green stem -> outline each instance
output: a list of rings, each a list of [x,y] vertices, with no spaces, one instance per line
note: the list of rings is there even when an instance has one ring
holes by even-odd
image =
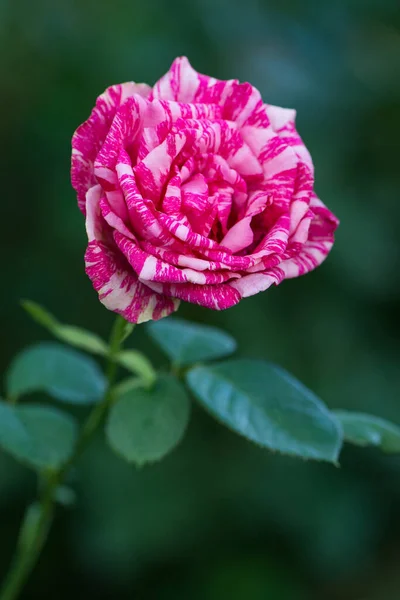
[[[48,475],[40,497],[38,503],[30,507],[26,512],[20,531],[20,538],[21,542],[16,551],[14,561],[4,582],[0,594],[0,600],[16,600],[23,588],[39,557],[46,541],[53,518],[56,489],[62,482],[67,472],[79,457],[98,428],[112,403],[113,397],[112,390],[117,372],[117,364],[114,359],[116,354],[121,348],[124,337],[125,322],[123,318],[118,316],[115,321],[110,337],[108,359],[106,372],[107,380],[107,388],[103,401],[92,410],[82,428],[73,454],[63,466]],[[36,509],[34,518],[31,510]]]
[[[25,583],[37,561],[46,540],[48,531],[52,521],[54,507],[52,494],[53,490],[49,487],[47,492],[40,501],[39,512],[33,524],[30,518],[31,514],[30,510],[33,506],[29,507],[25,514],[21,529],[20,539],[26,532],[30,538],[25,544],[21,544],[17,549],[13,564],[3,585],[1,596],[1,600],[15,600],[19,595]],[[31,529],[29,533],[26,530]]]

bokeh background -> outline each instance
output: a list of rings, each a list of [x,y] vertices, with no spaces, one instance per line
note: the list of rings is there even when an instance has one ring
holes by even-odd
[[[400,423],[399,315],[400,127],[400,12],[398,0],[146,0],[0,0],[1,146],[1,331],[0,364],[3,373],[13,354],[25,344],[48,337],[17,305],[22,297],[44,304],[64,321],[82,325],[106,336],[113,318],[99,303],[82,267],[86,233],[69,181],[70,139],[73,131],[89,114],[96,96],[112,83],[130,80],[153,82],[166,71],[175,56],[186,54],[196,69],[220,77],[252,81],[268,102],[298,109],[298,128],[315,158],[317,193],[342,220],[334,250],[322,268],[302,279],[290,281],[221,314],[183,305],[180,316],[221,326],[239,338],[241,355],[273,359],[294,373],[332,407],[365,410]],[[340,468],[287,459],[264,452],[224,430],[196,408],[184,444],[160,464],[136,470],[113,456],[100,436],[82,459],[73,481],[80,497],[75,511],[60,510],[47,547],[22,598],[64,599],[75,598],[158,600],[399,600],[400,592],[400,457],[387,457],[378,452],[345,448]],[[0,576],[6,570],[23,510],[34,494],[34,476],[0,452]],[[165,361],[139,328],[130,342],[148,352],[158,365]]]

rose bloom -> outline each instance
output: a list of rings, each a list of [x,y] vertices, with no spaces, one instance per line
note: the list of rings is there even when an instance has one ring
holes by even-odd
[[[257,90],[248,83],[240,83],[236,80],[222,81],[196,72],[185,58],[177,58],[167,73],[152,87],[131,82],[109,87],[98,99],[89,119],[78,128],[72,139],[72,183],[77,193],[79,206],[86,217],[86,227],[89,241],[85,257],[86,271],[103,304],[129,321],[137,323],[166,316],[177,309],[181,300],[219,310],[233,306],[243,298],[258,293],[283,280],[304,274],[318,266],[330,251],[338,221],[313,192],[314,172],[312,160],[295,127],[295,111],[265,104]]]

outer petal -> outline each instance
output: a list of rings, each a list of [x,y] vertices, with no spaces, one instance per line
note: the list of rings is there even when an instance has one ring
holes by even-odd
[[[97,100],[96,104],[88,120],[78,127],[72,138],[72,153],[71,176],[72,185],[78,194],[78,206],[85,215],[85,196],[88,189],[96,183],[93,172],[93,163],[105,139],[117,109],[126,99],[136,94],[147,97],[151,88],[145,84],[136,84],[132,82],[110,86]]]
[[[128,321],[136,323],[159,319],[168,315],[179,308],[179,301],[155,292],[139,281],[136,275],[115,245],[113,245],[109,227],[102,219],[99,206],[100,194],[100,187],[96,185],[97,189],[90,190],[87,201],[87,214],[86,225],[89,239],[89,243],[85,256],[86,272],[99,296],[100,301],[109,309],[120,314]]]
[[[285,142],[293,148],[300,159],[307,165],[313,175],[314,171],[313,162],[310,154],[297,131],[295,125],[296,111],[292,109],[283,108],[271,105],[265,105],[266,112],[273,128]]]
[[[163,100],[170,100],[189,103],[195,101],[199,88],[207,86],[210,81],[215,82],[216,80],[207,76],[201,75],[194,70],[186,57],[178,57],[172,64],[169,70],[154,86],[150,97]]]
[[[293,278],[307,273],[321,264],[328,254],[334,242],[334,232],[338,224],[338,220],[323,204],[316,196],[312,193],[309,210],[307,205],[307,214],[302,218],[297,226],[295,239],[291,249],[290,244],[283,256],[283,261],[277,253],[271,257],[274,263],[279,262],[270,268],[257,272],[261,265],[251,267],[246,275],[239,279],[230,282],[231,287],[238,291],[242,297],[247,297],[267,289],[273,284],[277,285],[286,278]],[[309,237],[304,244],[299,244],[298,240],[302,235],[301,225],[303,221]]]
[[[116,177],[114,172],[121,148],[130,148],[135,145],[136,139],[142,133],[146,113],[150,104],[139,96],[133,96],[125,101],[118,109],[100,151],[97,156],[94,164],[95,174],[102,184],[105,189],[111,188],[113,190],[116,185]]]
[[[171,297],[176,298],[214,310],[223,310],[232,307],[240,301],[241,296],[238,290],[233,287],[230,283],[225,283],[218,285],[198,285],[190,283],[182,284],[165,284],[148,282],[149,287],[158,292]]]
[[[284,276],[278,269],[274,269],[267,272],[253,273],[246,275],[239,279],[230,283],[231,287],[237,291],[242,298],[254,295],[269,288],[271,285],[280,283]]]
[[[197,72],[190,64],[186,57],[180,57],[173,62],[169,70],[154,86],[150,98],[165,100],[172,100],[180,102],[191,102],[217,105],[221,107],[224,119],[235,122],[239,126],[246,124],[263,127],[269,126],[268,117],[259,91],[248,83],[240,83],[236,80],[219,80]]]
[[[290,257],[291,252],[289,244],[286,260],[282,261],[279,267],[284,272],[284,278],[293,278],[305,274],[319,266],[325,259],[329,253],[334,242],[334,233],[339,223],[338,219],[328,210],[315,194],[313,194],[310,203],[310,210],[313,214],[308,231],[308,240]]]

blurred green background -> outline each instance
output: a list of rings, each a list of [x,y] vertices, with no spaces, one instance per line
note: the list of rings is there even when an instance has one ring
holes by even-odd
[[[241,355],[274,359],[295,374],[333,407],[369,411],[400,424],[399,314],[400,128],[400,12],[398,0],[167,0],[0,0],[1,146],[2,185],[1,196],[1,366],[4,371],[13,354],[25,344],[48,336],[26,317],[17,304],[22,297],[39,301],[62,319],[107,335],[113,317],[98,302],[83,268],[85,230],[69,181],[70,139],[75,128],[87,117],[97,96],[110,84],[130,80],[153,82],[166,71],[175,56],[186,54],[197,70],[219,77],[252,81],[268,102],[298,109],[298,127],[315,160],[317,193],[342,221],[333,252],[322,268],[306,277],[286,283],[220,314],[183,304],[179,315],[221,326],[239,338]],[[100,436],[82,459],[73,481],[80,497],[75,511],[60,511],[47,547],[23,598],[78,598],[158,600],[398,600],[400,596],[400,457],[387,457],[377,452],[345,448],[341,468],[290,460],[261,451],[224,430],[195,408],[188,433],[181,447],[160,464],[135,470],[113,456]],[[34,494],[34,477],[0,452],[0,576],[6,570],[23,510]],[[146,350],[159,365],[165,361],[139,328],[129,343]]]

